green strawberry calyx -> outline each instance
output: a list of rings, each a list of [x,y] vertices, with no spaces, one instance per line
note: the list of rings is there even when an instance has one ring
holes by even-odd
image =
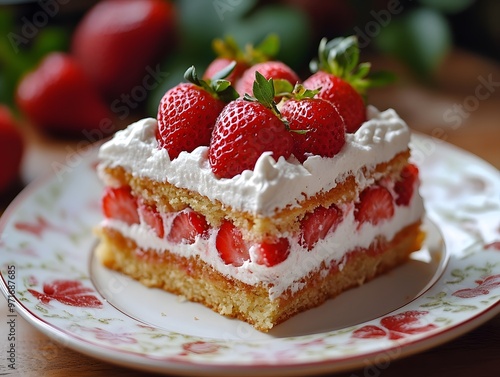
[[[226,67],[220,71],[211,79],[200,79],[197,74],[194,66],[189,67],[184,74],[184,78],[188,81],[202,88],[208,92],[213,96],[221,100],[226,103],[228,103],[238,98],[239,94],[234,88],[229,81],[224,79],[226,77],[233,71],[236,64],[235,60]]]
[[[313,98],[319,93],[321,88],[313,89],[309,89],[305,88],[302,84],[298,83],[289,91],[287,93],[286,91],[282,93],[283,97],[289,99],[301,100],[304,99],[309,98]]]
[[[250,66],[259,63],[271,60],[273,58],[277,55],[280,45],[279,36],[276,34],[269,34],[262,42],[254,46],[253,44],[247,44],[243,50],[232,36],[227,36],[223,39],[219,38],[213,40],[212,44],[212,48],[219,58],[220,57],[242,62]]]
[[[282,116],[275,99],[278,96],[283,96],[281,101],[285,101],[290,98],[298,99],[299,100],[305,98],[313,98],[320,90],[311,90],[304,88],[301,84],[297,84],[294,86],[286,80],[278,79],[267,79],[259,72],[257,70],[255,74],[256,78],[253,84],[253,97],[245,93],[244,100],[261,103],[264,106],[272,111],[283,123],[288,131],[300,134],[305,134],[309,130],[291,130],[287,119]]]
[[[334,38],[329,41],[325,38],[320,41],[317,58],[312,60],[310,64],[310,70],[314,73],[320,71],[324,71],[332,74],[346,81],[357,91],[363,96],[368,88],[382,86],[386,85],[394,81],[395,77],[392,73],[384,71],[376,72],[370,72],[371,64],[367,62],[359,63],[360,52],[356,36]]]
[[[259,72],[257,70],[255,73],[255,80],[253,84],[253,92],[254,96],[250,96],[250,95],[246,93],[243,98],[248,101],[253,102],[258,102],[273,112],[276,116],[282,120],[281,114],[277,106],[275,99],[276,92],[273,78],[267,79]],[[288,123],[284,122],[287,127],[288,129]]]

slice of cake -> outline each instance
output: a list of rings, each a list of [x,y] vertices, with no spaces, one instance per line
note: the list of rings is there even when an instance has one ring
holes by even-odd
[[[357,48],[355,39],[322,42],[317,73],[291,91],[276,93],[275,89],[296,85],[279,80],[279,74],[256,73],[252,96],[238,99],[233,89],[217,77],[203,81],[190,69],[187,76],[194,82],[180,84],[167,92],[161,102],[157,119],[144,119],[119,132],[100,148],[99,174],[106,186],[102,201],[104,218],[98,230],[101,239],[96,252],[105,266],[124,273],[150,287],[158,287],[200,303],[224,315],[245,321],[264,332],[295,314],[318,305],[351,287],[358,286],[406,261],[412,251],[419,250],[423,237],[420,228],[423,212],[417,168],[409,162],[410,130],[393,110],[379,111],[371,106],[365,107],[363,100],[343,76],[328,69],[332,62],[322,56],[325,50],[341,47]],[[328,78],[338,86],[344,88],[337,92],[328,83]],[[366,79],[352,74],[366,86]]]

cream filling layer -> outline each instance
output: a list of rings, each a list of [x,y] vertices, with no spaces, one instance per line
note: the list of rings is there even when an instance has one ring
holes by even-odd
[[[375,226],[370,223],[364,223],[360,228],[354,217],[354,204],[346,204],[343,208],[344,218],[335,231],[331,232],[322,240],[318,241],[314,248],[309,251],[301,247],[296,238],[289,236],[291,248],[290,253],[286,260],[272,267],[261,265],[252,261],[252,251],[250,250],[250,260],[246,261],[242,266],[238,267],[225,263],[220,257],[215,246],[216,230],[211,230],[208,240],[198,237],[193,244],[173,244],[165,239],[159,238],[153,230],[144,224],[137,224],[129,225],[119,220],[105,219],[101,225],[117,230],[126,237],[132,240],[142,249],[152,249],[160,254],[166,251],[184,257],[198,257],[223,275],[236,279],[253,286],[261,284],[268,288],[270,299],[274,300],[281,296],[285,291],[289,290],[293,293],[301,289],[305,284],[300,280],[317,270],[324,264],[329,267],[332,263],[338,264],[340,269],[343,269],[344,258],[348,252],[358,248],[368,248],[376,236],[383,236],[390,241],[398,231],[422,218],[424,212],[423,201],[415,190],[417,194],[413,196],[408,206],[395,206],[395,212],[393,217]],[[322,272],[327,274],[328,270]]]

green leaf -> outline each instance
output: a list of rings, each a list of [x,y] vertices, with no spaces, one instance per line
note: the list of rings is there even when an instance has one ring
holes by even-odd
[[[357,71],[352,75],[352,78],[357,79],[362,78],[368,75],[371,68],[371,63],[365,62],[366,63],[362,63],[357,67]]]
[[[294,87],[288,80],[280,79],[273,79],[273,81],[275,96],[282,96],[293,91]]]
[[[320,41],[318,49],[318,57],[312,60],[310,64],[311,71],[316,72],[319,70],[330,73],[344,80],[353,86],[361,95],[365,95],[366,90],[371,87],[383,85],[392,82],[388,75],[384,75],[370,74],[371,63],[359,63],[360,52],[356,36],[350,36],[345,38],[341,37],[328,41],[324,38]]]
[[[231,84],[229,81],[225,80],[217,80],[212,82],[212,86],[216,92],[221,92],[227,89]]]
[[[297,100],[300,100],[306,98],[312,98],[318,94],[320,90],[320,88],[314,89],[307,89],[301,84],[297,83],[293,89],[290,93],[286,93],[286,97],[293,98]]]
[[[255,80],[253,84],[253,92],[256,99],[261,103],[268,108],[272,109],[275,105],[274,99],[275,95],[274,84],[272,79],[267,80],[260,72],[256,71],[256,76]]]
[[[235,39],[231,36],[225,36],[225,39],[218,38],[214,39],[212,43],[212,48],[217,55],[217,56],[232,59],[236,59],[242,52]]]
[[[202,84],[197,75],[194,65],[192,65],[185,71],[184,78],[188,81],[196,85],[201,86],[202,86]]]
[[[340,76],[344,76],[355,68],[359,61],[359,49],[357,44],[357,40],[355,36],[351,36],[346,38],[336,38],[326,44],[325,46],[327,53],[327,67],[324,68],[330,67],[334,70],[330,73]]]
[[[256,50],[260,52],[262,54],[266,56],[271,58],[276,56],[278,54],[280,47],[280,38],[276,33],[272,33],[267,36],[263,41],[256,46]]]
[[[237,99],[239,96],[238,92],[234,88],[229,81],[221,79],[213,81],[213,79],[210,84],[212,93],[224,102],[228,103],[233,100]]]
[[[196,85],[201,87],[208,92],[213,96],[220,99],[225,102],[229,102],[239,97],[238,94],[229,81],[221,79],[217,79],[211,80],[210,79],[204,80],[198,78],[195,67],[191,65],[184,74],[184,78],[188,81]],[[234,69],[236,62],[229,65],[229,70],[226,68],[221,71],[224,78]],[[221,72],[218,72],[217,75],[221,75]]]

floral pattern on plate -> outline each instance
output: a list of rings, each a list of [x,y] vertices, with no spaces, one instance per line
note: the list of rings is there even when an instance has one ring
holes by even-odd
[[[392,359],[411,353],[413,348],[425,349],[462,334],[500,312],[500,178],[498,171],[479,159],[440,141],[417,135],[412,140],[415,161],[420,167],[423,182],[421,190],[429,219],[437,225],[448,250],[448,259],[442,263],[443,267],[423,292],[407,299],[403,306],[385,306],[389,298],[381,294],[371,305],[383,310],[364,320],[312,331],[292,332],[287,329],[262,335],[239,321],[212,317],[196,304],[188,303],[192,314],[186,327],[179,326],[179,318],[171,315],[176,306],[167,307],[162,311],[153,310],[151,320],[126,308],[115,306],[112,298],[134,285],[118,275],[104,277],[105,287],[96,285],[93,268],[92,250],[96,240],[91,231],[100,219],[100,193],[102,189],[95,172],[95,155],[89,156],[71,172],[46,179],[27,188],[6,211],[0,223],[0,263],[3,293],[16,303],[17,310],[31,323],[45,333],[65,345],[96,357],[127,366],[161,372],[187,372],[202,375],[208,366],[222,375],[230,375],[244,367],[258,368],[260,375],[291,371],[299,365],[305,371],[337,371],[364,365],[380,355]],[[146,313],[148,302],[134,301],[129,305],[144,306],[138,313]],[[213,320],[219,336],[204,332]],[[314,310],[300,315],[325,315],[325,309]],[[381,284],[392,284],[390,275]],[[146,288],[137,287],[140,296]]]

